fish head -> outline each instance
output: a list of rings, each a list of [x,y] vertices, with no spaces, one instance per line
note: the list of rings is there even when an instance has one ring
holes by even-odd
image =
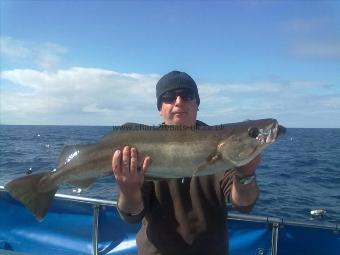
[[[226,130],[221,130],[221,139],[217,149],[224,160],[230,162],[236,166],[241,166],[246,164],[257,156],[269,145],[275,142],[278,137],[285,132],[285,128],[279,125],[276,119],[263,119],[259,120],[251,120],[224,126]]]

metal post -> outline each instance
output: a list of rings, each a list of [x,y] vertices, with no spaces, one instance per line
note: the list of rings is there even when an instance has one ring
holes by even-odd
[[[279,224],[277,223],[273,223],[272,230],[272,253],[270,254],[275,255],[277,255],[277,250],[278,238],[279,228]]]
[[[92,244],[93,250],[92,254],[94,255],[98,255],[98,231],[99,217],[100,205],[96,204],[93,208],[93,221],[92,238]]]

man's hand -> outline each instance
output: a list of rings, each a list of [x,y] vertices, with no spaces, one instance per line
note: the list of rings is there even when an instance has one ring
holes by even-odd
[[[134,213],[142,210],[143,209],[141,192],[141,188],[143,184],[144,180],[144,176],[151,161],[150,157],[145,158],[141,167],[138,166],[137,149],[133,147],[125,146],[122,151],[118,150],[114,153],[112,160],[112,167],[115,178],[118,185],[120,189],[120,194],[118,202],[118,207],[123,211],[130,213]]]
[[[130,150],[130,146],[125,146],[122,151],[116,150],[113,156],[112,163],[112,167],[114,175],[118,184],[120,188],[120,191],[126,195],[133,194],[140,189],[144,181],[144,176],[148,166],[149,166],[151,160],[149,156],[145,158],[142,166],[140,168],[138,165],[137,150],[133,146]]]

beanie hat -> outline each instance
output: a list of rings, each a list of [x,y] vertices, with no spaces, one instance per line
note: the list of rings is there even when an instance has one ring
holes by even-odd
[[[190,89],[195,95],[196,101],[198,106],[200,104],[200,100],[196,83],[195,82],[187,73],[178,71],[171,71],[165,75],[157,82],[156,87],[157,106],[159,111],[161,107],[161,97],[164,93],[172,90],[181,89]]]

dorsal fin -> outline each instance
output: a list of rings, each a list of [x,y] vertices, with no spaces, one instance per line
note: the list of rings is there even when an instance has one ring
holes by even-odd
[[[104,142],[113,138],[118,133],[126,131],[133,131],[148,130],[151,128],[150,126],[142,124],[129,122],[130,123],[126,123],[120,126],[112,126],[112,131],[109,133],[103,136],[100,140],[100,142]]]
[[[121,129],[137,130],[150,129],[150,126],[144,124],[129,122],[127,123],[126,123],[121,126],[123,128]]]

